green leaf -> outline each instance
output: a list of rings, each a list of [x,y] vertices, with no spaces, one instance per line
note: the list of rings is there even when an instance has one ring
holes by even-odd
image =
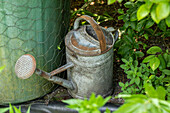
[[[124,72],[128,75],[133,75],[134,72],[131,70],[129,71]]]
[[[151,75],[150,77],[149,75],[149,79],[151,79],[155,78],[155,75]]]
[[[135,30],[137,26],[137,22],[135,21],[131,21],[133,22],[130,22],[132,29]]]
[[[160,23],[158,25],[159,29],[163,31],[166,31],[166,25],[165,20],[164,20],[160,21]]]
[[[166,92],[165,88],[161,86],[157,87],[156,90],[158,95],[158,99],[160,99],[165,100]]]
[[[147,41],[148,39],[148,34],[144,34],[143,36],[144,36]]]
[[[145,25],[146,19],[143,19],[145,20],[141,20],[137,25],[137,27],[136,31],[140,32],[143,28]]]
[[[145,28],[149,28],[153,26],[154,25],[154,21],[151,19],[149,19],[146,23]]]
[[[138,86],[140,83],[140,78],[138,77],[136,79],[135,77],[135,82]]]
[[[137,12],[137,19],[140,20],[144,18],[149,14],[150,10],[149,10],[147,5],[145,4],[144,4],[140,6]]]
[[[169,2],[169,0],[150,0],[154,3],[158,3],[165,2]]]
[[[169,2],[161,2],[161,4],[160,2],[156,8],[156,15],[159,20],[165,19],[165,18],[169,16],[170,6]]]
[[[123,9],[118,9],[118,13],[120,14],[124,14],[124,13]]]
[[[161,70],[166,68],[166,63],[162,55],[160,54],[159,53],[158,57],[160,61],[159,71],[160,70],[161,72]]]
[[[149,61],[151,62],[149,63],[152,70],[154,71],[158,68],[160,64],[160,60],[156,57],[155,57]]]
[[[134,4],[131,2],[127,2],[123,5],[127,8],[129,8],[133,7]]]
[[[122,20],[124,17],[124,15],[120,15],[119,17],[118,15],[118,20]]]
[[[133,33],[134,34],[132,29],[130,28],[128,28],[127,32],[129,37],[133,37]]]
[[[125,113],[126,110],[126,113],[134,113],[132,111],[140,107],[142,105],[138,103],[125,103],[127,104],[123,104],[123,105],[118,108],[120,109],[118,109],[113,113]]]
[[[151,55],[149,56],[147,56],[142,62],[144,63],[151,62],[149,61],[155,57],[155,55]]]
[[[108,5],[110,5],[114,3],[115,2],[117,1],[115,0],[108,0]]]
[[[157,5],[155,4],[154,4],[151,10],[151,18],[158,24],[160,22],[160,18],[159,20],[156,14],[156,9]]]
[[[31,106],[29,106],[27,112],[25,113],[30,113],[30,110]]]
[[[153,46],[147,50],[147,54],[156,54],[158,52],[162,52],[162,49],[160,47],[156,46]]]
[[[76,104],[80,104],[83,100],[77,99],[70,99],[66,100],[62,100],[62,102],[72,105]]]
[[[121,68],[125,70],[127,70],[129,67],[123,64],[119,66],[121,67]]]
[[[126,59],[122,58],[122,61],[125,63],[129,63]]]
[[[166,23],[169,28],[170,26],[170,14],[165,20]]]
[[[0,74],[2,72],[5,67],[6,66],[1,66],[0,69]]]
[[[147,96],[153,98],[157,98],[158,96],[157,92],[156,91],[152,85],[148,83],[147,82],[144,86],[145,88],[145,92]]]
[[[106,110],[104,113],[111,113],[111,112],[107,107]]]
[[[137,20],[136,11],[134,11],[130,16],[130,21],[136,21]]]
[[[124,25],[123,25],[125,29],[129,27],[130,23],[128,20],[127,23],[126,21]]]
[[[169,54],[165,53],[163,55],[164,60],[165,58],[166,63],[168,63],[169,57],[168,59],[168,55]]]
[[[105,105],[105,104],[113,97],[110,96],[106,97],[103,101],[103,105],[101,107]]]
[[[14,105],[13,107],[15,111],[15,113],[20,113],[22,112],[18,110],[20,109],[17,109]]]
[[[0,113],[6,113],[9,109],[9,107],[5,108],[0,108]]]
[[[119,81],[119,86],[124,87],[124,83],[120,82]]]
[[[143,57],[144,55],[144,53],[140,51],[136,51],[135,54],[137,57]]]
[[[9,104],[9,113],[14,113],[13,108],[11,104]]]
[[[116,0],[120,3],[124,0]]]
[[[166,69],[163,69],[162,72],[167,75],[170,75],[170,70]]]

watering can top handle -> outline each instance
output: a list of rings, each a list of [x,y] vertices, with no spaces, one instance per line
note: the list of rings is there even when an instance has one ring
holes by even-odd
[[[103,33],[101,29],[100,30],[100,26],[96,23],[96,21],[89,16],[85,15],[84,15],[80,17],[75,20],[74,25],[74,30],[75,30],[79,28],[79,24],[80,20],[86,20],[89,24],[90,22],[90,24],[94,30],[98,38],[100,45],[101,53],[105,51],[106,49],[106,41]]]

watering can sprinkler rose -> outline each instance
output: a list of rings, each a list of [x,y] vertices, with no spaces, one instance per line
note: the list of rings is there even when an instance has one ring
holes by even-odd
[[[113,47],[114,43],[118,36],[118,32],[116,31],[114,38],[112,34],[109,30],[99,26],[92,18],[86,15],[83,15],[75,20],[74,25],[74,29],[69,32],[65,37],[66,53],[67,64],[49,73],[44,71],[37,68],[36,67],[36,62],[35,58],[31,55],[30,54],[26,54],[20,57],[17,61],[15,67],[15,71],[17,76],[22,79],[26,79],[30,77],[34,73],[50,81],[65,87],[67,88],[69,93],[72,97],[77,98],[83,99],[85,95],[88,99],[93,91],[96,95],[103,95],[101,96],[105,97],[111,94],[113,90]],[[67,80],[64,79],[56,76],[53,76],[65,70],[67,70]],[[79,26],[79,24],[81,20],[86,20],[90,25]]]

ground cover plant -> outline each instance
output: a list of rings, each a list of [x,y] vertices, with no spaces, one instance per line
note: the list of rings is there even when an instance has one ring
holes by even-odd
[[[23,113],[21,111],[21,107],[20,105],[18,109],[16,106],[9,104],[9,107],[4,108],[0,108],[0,113],[6,113],[8,111],[10,113]],[[30,113],[30,107],[29,105],[27,112],[25,113]]]
[[[132,95],[128,94],[124,95],[120,94],[116,97],[119,98],[123,98],[125,99],[125,103],[117,110],[112,113],[169,113],[170,111],[170,103],[169,101],[165,101],[166,90],[161,86],[157,87],[156,90],[155,90],[151,84],[145,84],[145,91],[146,95],[140,94],[134,94]],[[99,95],[100,96],[95,97],[95,94],[93,93],[88,101],[87,99],[84,100],[77,99],[63,100],[65,101],[62,101],[70,105],[66,106],[71,109],[75,109],[76,110],[80,113],[100,113],[99,108],[103,106],[111,97],[108,97],[104,99]],[[105,113],[111,113],[109,109],[106,109]]]

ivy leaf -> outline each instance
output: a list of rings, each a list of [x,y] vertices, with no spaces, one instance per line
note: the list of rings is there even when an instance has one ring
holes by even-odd
[[[156,54],[158,52],[162,52],[162,49],[160,47],[156,46],[153,46],[147,50],[147,54]]]
[[[156,8],[156,16],[157,16],[159,20],[166,19],[164,18],[168,17],[170,9],[170,7],[169,2],[160,2]]]
[[[149,61],[155,57],[155,55],[151,55],[149,56],[147,56],[142,62],[144,63],[151,62]]]
[[[117,1],[115,0],[108,0],[108,5],[110,5],[114,3],[115,2]]]
[[[159,20],[156,14],[156,9],[157,5],[156,4],[154,5],[153,6],[151,10],[151,18],[158,24],[160,22],[160,18]]]
[[[155,57],[149,61],[151,62],[149,63],[152,70],[154,71],[158,68],[160,64],[160,60],[156,57]]]
[[[166,23],[169,28],[170,26],[170,16],[168,16],[165,20]]]
[[[147,4],[144,4],[140,6],[137,12],[137,19],[140,20],[144,18],[148,15],[150,11],[147,6]]]

